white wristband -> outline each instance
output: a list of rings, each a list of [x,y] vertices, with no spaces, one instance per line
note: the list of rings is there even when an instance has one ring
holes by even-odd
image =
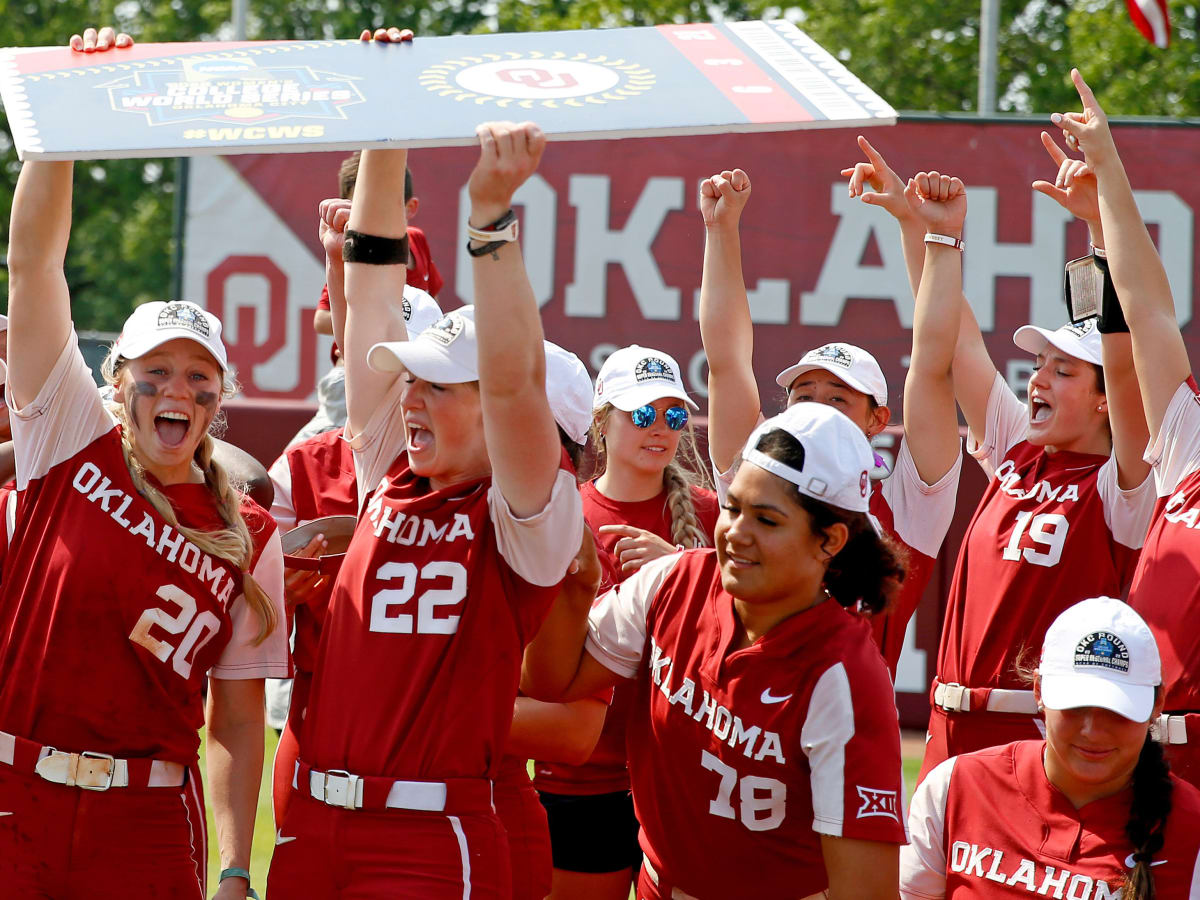
[[[924,243],[944,245],[962,251],[966,248],[962,240],[951,236],[937,233],[927,233],[924,237]]]
[[[1090,245],[1093,256],[1102,259],[1106,259],[1106,252],[1104,248],[1098,247],[1093,244]]]

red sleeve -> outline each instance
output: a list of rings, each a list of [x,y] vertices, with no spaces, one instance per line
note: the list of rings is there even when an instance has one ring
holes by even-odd
[[[320,310],[330,311],[331,309],[327,283],[322,288],[321,296],[318,302],[317,309]]]

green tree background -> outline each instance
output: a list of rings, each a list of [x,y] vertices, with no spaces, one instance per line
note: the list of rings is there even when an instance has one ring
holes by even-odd
[[[415,0],[406,7],[367,0],[249,0],[248,34],[251,39],[296,39],[354,37],[365,25],[396,24],[411,26],[420,35],[609,27],[695,21],[790,17],[899,109],[968,113],[975,108],[980,3],[976,0],[811,0],[785,9],[762,0],[625,0],[546,0],[532,4],[519,0]],[[1073,108],[1078,104],[1065,72],[1078,65],[1111,115],[1200,116],[1200,4],[1170,1],[1174,40],[1166,52],[1153,47],[1133,28],[1122,0],[1001,0],[998,95],[1001,112],[1038,113]],[[124,160],[80,164],[77,171],[74,230],[66,265],[78,328],[116,331],[134,304],[169,295],[174,246],[172,232],[177,166],[175,160]],[[0,1],[0,46],[56,45],[87,24],[113,22],[142,42],[232,38],[230,0],[108,0],[86,3],[75,0]],[[19,165],[8,137],[6,119],[0,140],[3,153],[0,204],[8,210]],[[7,247],[7,215],[0,220],[0,243]]]

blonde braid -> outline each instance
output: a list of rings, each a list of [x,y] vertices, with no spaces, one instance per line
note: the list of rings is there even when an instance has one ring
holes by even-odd
[[[243,576],[243,592],[246,602],[258,617],[260,628],[253,644],[259,645],[271,634],[277,623],[275,604],[249,572],[254,550],[253,539],[241,511],[242,493],[231,482],[226,471],[213,457],[214,439],[207,432],[195,451],[194,458],[204,474],[206,484],[214,496],[219,514],[228,527],[214,531],[191,528],[180,524],[175,511],[168,498],[147,475],[144,467],[133,451],[132,431],[123,405],[111,401],[107,407],[121,425],[122,453],[135,488],[148,501],[168,524],[203,552],[224,559],[237,567]],[[121,362],[113,362],[111,354],[104,364],[103,372],[109,384],[116,384]]]
[[[705,534],[697,516],[691,490],[692,485],[685,470],[673,460],[664,470],[663,477],[667,493],[666,502],[671,520],[671,542],[686,548],[693,548],[711,546],[711,539]]]
[[[213,456],[214,438],[206,433],[194,456],[205,475],[205,481],[217,502],[218,511],[229,527],[219,531],[187,531],[191,540],[206,551],[226,559],[238,566],[243,576],[243,594],[246,602],[259,619],[259,631],[253,644],[260,645],[276,627],[277,621],[275,605],[250,572],[254,547],[253,538],[242,514],[242,502],[245,495],[231,481],[226,470]]]

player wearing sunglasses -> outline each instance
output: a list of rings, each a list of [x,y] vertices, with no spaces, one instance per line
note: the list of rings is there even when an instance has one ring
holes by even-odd
[[[689,416],[695,405],[687,396],[676,360],[664,352],[635,345],[613,352],[601,369],[594,389],[592,438],[600,474],[580,487],[585,519],[597,536],[600,547],[613,555],[618,583],[652,560],[684,548],[711,546],[719,508],[715,494],[694,484],[704,468],[697,457]],[[583,767],[537,763],[534,777],[550,822],[554,868],[552,897],[576,900],[625,900],[641,863],[625,753],[625,727],[634,689],[631,683],[619,684],[593,755]]]

